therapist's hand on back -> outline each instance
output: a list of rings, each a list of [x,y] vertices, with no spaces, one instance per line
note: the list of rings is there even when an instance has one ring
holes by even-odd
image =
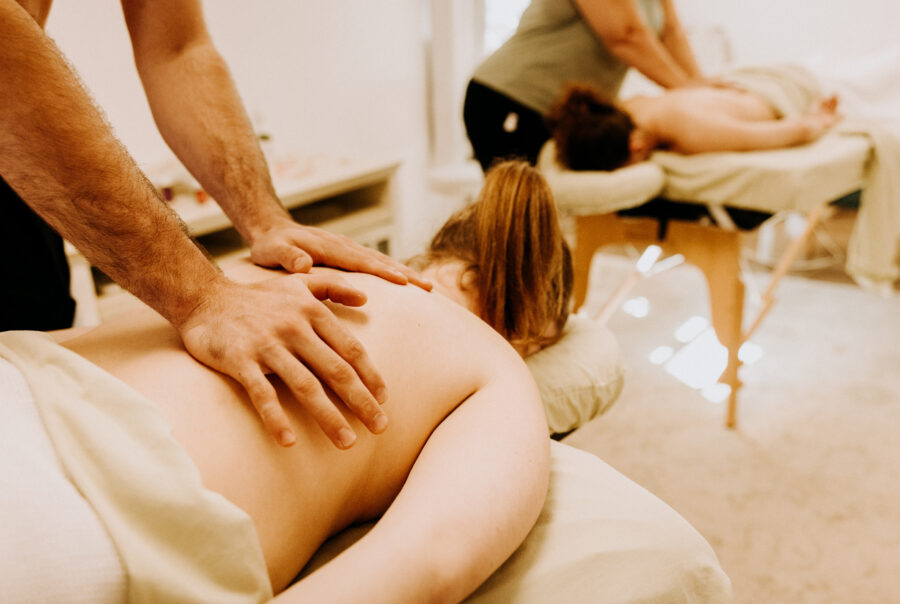
[[[350,306],[365,304],[366,295],[338,276],[316,275],[289,275],[251,284],[238,284],[223,277],[211,285],[204,301],[176,325],[186,348],[199,361],[234,378],[245,388],[266,429],[284,446],[294,444],[295,437],[288,419],[266,374],[275,373],[285,383],[336,446],[347,449],[357,437],[350,425],[326,394],[322,384],[326,384],[373,433],[381,433],[387,425],[387,417],[380,407],[387,397],[384,382],[361,345],[321,301],[326,299]]]
[[[307,272],[314,265],[322,265],[349,271],[368,273],[398,284],[410,283],[430,291],[433,285],[410,268],[384,254],[361,245],[344,236],[313,227],[305,226],[287,218],[274,224],[264,232],[255,236],[251,243],[251,261],[263,267],[280,267],[290,272]]]

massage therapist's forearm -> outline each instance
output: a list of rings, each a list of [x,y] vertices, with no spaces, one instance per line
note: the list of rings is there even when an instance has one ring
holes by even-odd
[[[602,40],[610,52],[623,63],[638,70],[644,75],[661,86],[668,88],[688,85],[692,78],[672,56],[653,31],[645,22],[637,10],[634,0],[575,0],[576,5],[587,23]]]
[[[185,234],[179,219],[163,202],[118,141],[64,59],[33,18],[14,1],[0,0],[0,90],[4,91],[0,112],[0,172],[25,201],[97,266],[174,323],[184,318],[199,302],[205,289],[223,278]]]
[[[664,0],[663,4],[665,11],[665,21],[663,29],[660,34],[660,40],[669,53],[691,79],[702,79],[702,73],[697,62],[686,33],[675,10],[673,0]]]
[[[205,28],[200,7],[197,2],[160,0],[151,7],[148,3],[123,2],[127,23],[132,38],[136,63],[156,123],[166,142],[204,188],[220,205],[246,241],[252,243],[257,234],[282,219],[290,219],[275,193],[264,156],[226,64],[214,46]]]

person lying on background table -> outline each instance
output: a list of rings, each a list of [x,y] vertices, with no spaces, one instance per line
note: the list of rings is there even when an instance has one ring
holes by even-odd
[[[295,437],[266,373],[279,375],[338,447],[349,447],[355,439],[354,430],[325,394],[324,383],[376,432],[383,430],[386,418],[378,409],[389,398],[379,371],[362,346],[321,302],[332,288],[347,288],[337,274],[310,281],[299,278],[243,285],[226,278],[187,235],[183,226],[117,139],[60,51],[43,30],[52,0],[0,0],[0,91],[0,174],[13,194],[8,206],[25,202],[11,215],[26,229],[37,229],[40,236],[49,235],[51,266],[33,266],[17,273],[43,279],[57,269],[65,277],[56,294],[68,298],[68,274],[60,238],[50,232],[31,210],[72,243],[97,267],[173,323],[188,351],[198,360],[236,379],[246,391],[269,432],[283,445],[290,445]],[[211,41],[198,0],[121,1],[134,52],[135,63],[158,128],[170,148],[223,209],[250,247],[253,262],[301,273],[316,263],[370,273],[399,284],[411,282],[427,289],[431,285],[398,262],[337,235],[295,223],[276,197],[266,162],[225,63]],[[24,328],[13,320],[30,302],[16,303],[17,292],[5,292],[4,328]],[[364,294],[341,296],[346,304],[364,304]],[[61,304],[64,317],[71,325],[73,305]],[[4,256],[29,262],[11,249]],[[20,225],[5,225],[14,232]]]
[[[569,81],[585,81],[615,98],[629,68],[633,68],[661,87],[672,88],[691,85],[704,79],[672,0],[531,0],[512,36],[476,68],[466,90],[463,113],[465,128],[475,156],[485,172],[496,159],[522,158],[535,165],[541,148],[551,136],[542,118]]]
[[[594,88],[581,84],[571,84],[546,116],[557,150],[557,159],[561,165],[573,170],[611,170],[647,159],[654,150],[661,149],[686,154],[720,151],[745,151],[781,148],[813,142],[843,117],[837,112],[838,99],[832,96],[815,101],[800,115],[782,117],[770,103],[756,94],[729,86],[724,82],[718,85],[702,85],[662,91],[659,95],[637,96],[618,102],[611,101]]]
[[[326,268],[295,276],[279,275],[246,262],[227,269],[239,280],[304,280],[313,291],[322,279],[338,320],[362,342],[379,364],[391,393],[392,426],[376,438],[362,431],[356,445],[346,452],[335,449],[318,429],[308,407],[296,403],[284,383],[274,382],[298,441],[289,449],[275,446],[254,416],[245,391],[185,353],[172,326],[144,308],[71,338],[58,333],[62,346],[33,331],[0,333],[0,371],[5,358],[22,373],[63,466],[87,502],[64,482],[48,500],[67,509],[47,520],[59,540],[74,534],[62,521],[75,506],[99,517],[98,538],[82,545],[90,554],[57,563],[59,581],[80,580],[79,593],[126,592],[128,601],[263,601],[275,594],[275,602],[457,602],[472,592],[512,554],[534,525],[546,495],[549,471],[547,425],[536,385],[521,357],[557,339],[568,314],[571,291],[571,264],[548,186],[540,174],[524,162],[509,162],[489,170],[480,199],[449,219],[417,262],[436,277],[436,293],[401,287],[362,273],[345,273],[343,281],[334,281]],[[298,582],[293,580],[326,539],[354,523],[381,517],[372,530],[345,552]],[[47,546],[45,540],[25,538],[28,562],[64,557],[68,547]],[[98,571],[90,556],[101,556],[111,537],[125,573]],[[99,444],[84,436],[109,421],[121,426]],[[345,296],[356,297],[362,290],[369,299],[363,308],[346,308]],[[355,429],[361,423],[335,396],[331,399]],[[129,450],[129,455],[106,454],[95,447]],[[29,505],[26,496],[7,498],[11,505]],[[0,387],[9,388],[14,381],[0,372]],[[11,589],[29,589],[12,576]],[[41,599],[41,594],[29,591],[21,599]],[[71,563],[81,570],[70,578]],[[209,497],[207,489],[225,498]]]

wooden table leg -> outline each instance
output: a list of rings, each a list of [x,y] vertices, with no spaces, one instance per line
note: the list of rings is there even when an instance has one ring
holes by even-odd
[[[720,381],[730,386],[726,423],[727,427],[735,427],[737,419],[737,397],[741,384],[738,373],[741,363],[737,354],[744,341],[742,331],[744,303],[744,287],[740,265],[740,232],[686,222],[674,221],[669,224],[668,232],[664,246],[667,251],[682,253],[688,261],[703,271],[709,287],[711,320],[718,339],[728,352],[728,363]]]
[[[596,251],[604,246],[625,243],[633,243],[638,245],[655,243],[659,224],[655,219],[641,218],[621,218],[614,214],[579,215],[575,217],[575,246],[573,252],[574,283],[573,288],[574,307],[576,311],[583,305],[588,291],[591,262]]]

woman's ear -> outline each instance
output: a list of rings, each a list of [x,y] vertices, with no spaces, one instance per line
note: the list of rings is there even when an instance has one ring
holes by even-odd
[[[647,159],[655,147],[651,138],[645,131],[639,128],[634,128],[629,135],[629,143],[630,159],[629,163],[637,163]]]

